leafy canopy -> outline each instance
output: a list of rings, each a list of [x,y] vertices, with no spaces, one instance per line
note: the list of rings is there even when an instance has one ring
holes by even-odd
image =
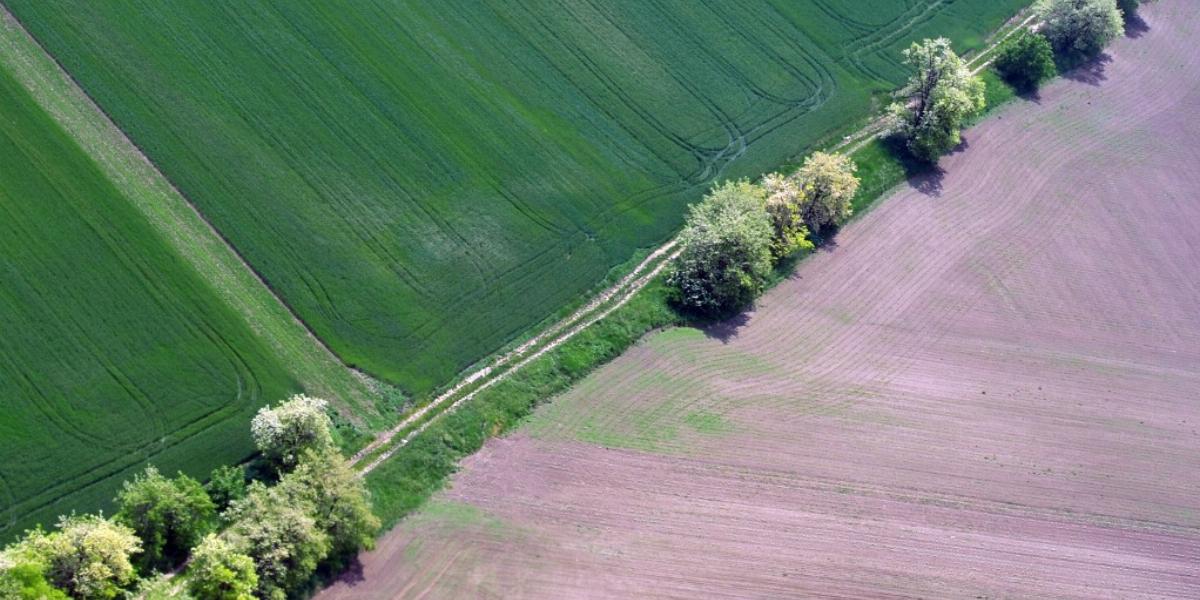
[[[255,570],[254,560],[217,535],[209,534],[199,544],[192,553],[192,558],[188,568],[187,582],[190,593],[198,600],[254,600],[254,591],[258,585],[258,576]]]
[[[267,406],[260,409],[251,424],[252,435],[259,450],[277,466],[284,470],[295,466],[303,452],[308,449],[323,451],[334,446],[331,430],[332,423],[326,412],[327,401],[299,394],[274,407]]]
[[[859,180],[855,175],[858,166],[847,156],[835,153],[816,152],[806,158],[802,166],[794,176],[801,190],[805,200],[803,206],[803,219],[808,229],[815,235],[820,233],[822,229],[843,224],[852,214],[851,202],[859,187]]]
[[[901,91],[902,101],[893,104],[889,110],[893,131],[903,136],[911,153],[917,158],[931,163],[961,142],[960,131],[966,119],[984,109],[984,85],[981,79],[972,75],[963,62],[952,50],[948,38],[938,38],[913,44],[903,53],[905,63],[915,69],[907,84]]]
[[[793,179],[777,173],[772,173],[764,176],[761,185],[766,194],[766,210],[770,219],[773,231],[771,246],[772,254],[776,260],[802,250],[811,249],[814,245],[809,239],[809,232],[803,218],[803,211],[806,200],[799,186]]]
[[[41,565],[44,569],[45,578],[50,584],[75,598],[86,600],[105,600],[115,598],[136,578],[131,556],[141,551],[140,541],[131,529],[96,515],[72,516],[61,516],[56,532],[47,533],[39,529],[29,532],[26,538],[5,553],[20,563]]]
[[[182,562],[200,537],[213,527],[215,508],[208,495],[198,481],[180,473],[173,479],[165,478],[154,466],[148,466],[144,472],[125,482],[115,501],[119,508],[114,520],[132,529],[142,542],[143,552],[139,561],[143,566],[153,569],[169,568]]]
[[[690,207],[685,227],[681,234],[682,251],[668,279],[676,294],[675,300],[682,308],[715,317],[726,315],[748,306],[761,291],[772,270],[771,252],[773,228],[766,210],[766,191],[744,180],[726,182],[716,187],[699,203]]]
[[[1048,40],[1042,35],[1025,31],[1004,42],[993,64],[1004,79],[1019,91],[1033,91],[1043,82],[1053,77],[1056,71],[1052,48]]]
[[[232,524],[227,532],[234,547],[251,558],[255,564],[258,583],[256,594],[262,598],[272,600],[284,600],[290,593],[301,589],[309,583],[318,566],[330,550],[330,537],[315,523],[313,506],[288,497],[280,486],[268,487],[256,481],[249,486],[246,497],[235,502],[231,508]]]
[[[225,511],[235,501],[244,497],[246,493],[246,473],[244,467],[239,466],[221,465],[212,471],[208,482],[204,487],[219,512]]]
[[[1049,41],[1056,52],[1073,61],[1085,60],[1095,56],[1111,41],[1122,34],[1124,30],[1122,14],[1115,0],[1040,0],[1036,5],[1035,9],[1042,22],[1039,30]]]

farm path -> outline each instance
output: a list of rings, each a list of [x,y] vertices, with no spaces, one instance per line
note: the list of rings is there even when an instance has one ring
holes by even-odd
[[[1144,8],[1145,22],[1095,66],[1049,85],[1038,98],[1007,107],[965,135],[969,145],[942,161],[943,174],[915,182],[842,231],[837,246],[806,261],[743,321],[707,331],[677,329],[655,334],[538,412],[527,427],[468,458],[452,486],[363,556],[362,569],[318,595],[322,598],[517,597],[936,597],[1193,598],[1200,594],[1200,454],[1200,399],[1200,228],[1200,151],[1195,146],[1200,98],[1200,17],[1182,0],[1162,0]]]

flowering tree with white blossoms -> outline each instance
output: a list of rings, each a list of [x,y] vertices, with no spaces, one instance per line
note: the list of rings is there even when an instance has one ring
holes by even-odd
[[[332,424],[326,412],[327,402],[321,399],[299,394],[274,407],[267,406],[260,409],[251,424],[251,431],[257,447],[267,458],[284,468],[294,467],[306,449],[321,451],[333,447]]]

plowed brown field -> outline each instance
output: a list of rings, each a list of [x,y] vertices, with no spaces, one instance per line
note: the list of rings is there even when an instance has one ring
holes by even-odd
[[[1162,0],[1143,9],[1147,28],[1115,44],[1101,67],[1053,84],[1035,101],[1016,103],[965,134],[970,146],[942,161],[946,174],[898,193],[840,234],[837,247],[802,262],[794,278],[772,291],[745,322],[722,331],[670,330],[654,335],[539,412],[518,434],[488,443],[431,505],[387,535],[357,573],[323,593],[321,598],[896,597],[999,598],[1200,598],[1200,129],[1200,11],[1188,0]]]

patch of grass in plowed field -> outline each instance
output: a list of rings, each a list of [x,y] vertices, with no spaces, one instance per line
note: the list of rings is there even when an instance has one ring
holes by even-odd
[[[522,2],[204,2],[9,0],[8,7],[302,317],[345,361],[417,393],[426,392],[586,291],[635,251],[667,239],[681,224],[683,209],[717,177],[754,176],[844,131],[903,79],[898,53],[912,39],[946,34],[965,52],[1026,2],[1021,0],[813,1],[774,0],[594,2],[573,0]]]
[[[239,461],[253,452],[247,423],[260,404],[281,397],[298,387],[244,324],[154,231],[95,165],[7,73],[0,70],[0,270],[0,395],[5,413],[0,422],[0,538],[6,540],[35,523],[53,524],[58,514],[107,507],[121,481],[148,459],[170,474],[180,469],[202,478],[215,465]]]

